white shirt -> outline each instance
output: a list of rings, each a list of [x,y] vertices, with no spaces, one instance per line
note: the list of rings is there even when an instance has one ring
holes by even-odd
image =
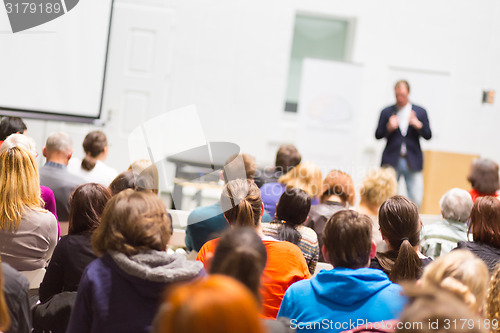
[[[68,171],[84,179],[88,182],[92,182],[100,184],[106,187],[114,180],[118,174],[116,170],[108,166],[104,162],[97,160],[94,168],[90,171],[85,170],[81,168],[81,160],[77,158],[72,158],[68,164]]]
[[[401,132],[403,136],[406,136],[409,125],[409,120],[411,115],[412,105],[408,102],[406,105],[399,109],[397,113],[399,126]]]

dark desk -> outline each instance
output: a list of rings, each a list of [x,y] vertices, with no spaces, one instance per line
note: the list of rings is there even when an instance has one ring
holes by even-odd
[[[206,145],[200,146],[168,157],[167,161],[176,164],[175,179],[184,179],[187,181],[195,181],[210,173],[222,169],[228,159],[232,156],[239,154],[240,150],[239,146],[233,143],[225,142],[210,142]],[[174,187],[172,195],[172,209],[181,209],[183,196],[182,189],[182,185],[178,182],[174,182]]]

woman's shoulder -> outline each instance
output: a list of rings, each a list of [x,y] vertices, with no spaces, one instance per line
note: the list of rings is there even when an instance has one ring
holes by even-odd
[[[318,237],[316,232],[311,228],[303,225],[301,225],[297,227],[297,229],[301,234],[302,238],[312,242],[316,242],[318,241]]]

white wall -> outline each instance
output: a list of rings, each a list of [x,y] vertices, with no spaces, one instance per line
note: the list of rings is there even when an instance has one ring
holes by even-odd
[[[112,111],[105,126],[111,145],[108,163],[121,171],[128,166],[126,138],[132,126],[162,112],[190,104],[197,104],[207,138],[212,141],[222,140],[235,142],[246,152],[255,155],[260,163],[272,163],[277,146],[284,142],[295,142],[297,134],[297,116],[284,114],[283,110],[294,17],[296,11],[352,19],[356,23],[350,61],[364,66],[364,80],[360,88],[361,102],[359,132],[364,133],[356,159],[367,166],[378,165],[384,142],[374,140],[374,132],[381,108],[393,102],[390,68],[394,67],[447,73],[450,77],[450,99],[445,114],[433,116],[433,110],[428,110],[430,119],[445,119],[447,126],[440,125],[441,133],[434,133],[441,139],[424,144],[424,148],[479,154],[493,158],[500,163],[500,151],[495,143],[500,141],[500,100],[492,106],[480,104],[482,89],[500,90],[500,3],[494,0],[456,1],[440,0],[405,1],[391,0],[260,0],[248,1],[220,0],[216,1],[198,0],[116,0],[105,100],[106,109]],[[74,135],[77,156],[81,154],[80,142],[91,126],[39,121],[28,121],[30,135],[34,136],[41,148],[45,136],[52,130],[65,130]],[[131,53],[136,64],[148,63],[143,73],[127,70]],[[324,146],[350,143],[326,142]],[[130,42],[139,37],[137,45]]]

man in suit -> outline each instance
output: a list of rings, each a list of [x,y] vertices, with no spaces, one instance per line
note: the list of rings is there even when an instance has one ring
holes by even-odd
[[[408,96],[410,92],[410,87],[407,81],[402,80],[395,84],[395,90],[396,104],[388,107],[382,110],[375,136],[377,139],[386,138],[387,142],[382,157],[382,165],[390,165],[396,169],[398,181],[403,175],[407,188],[408,196],[419,208],[421,204],[423,195],[423,179],[421,171],[423,167],[423,158],[419,140],[421,136],[428,141],[432,136],[427,113],[425,109],[409,102]]]
[[[47,161],[45,165],[40,170],[40,182],[42,186],[49,187],[54,193],[58,218],[60,222],[65,222],[69,220],[69,198],[75,188],[80,185],[86,183],[85,180],[68,172],[67,166],[73,152],[71,137],[66,133],[62,132],[53,133],[47,138],[46,145],[43,149],[43,154]]]

